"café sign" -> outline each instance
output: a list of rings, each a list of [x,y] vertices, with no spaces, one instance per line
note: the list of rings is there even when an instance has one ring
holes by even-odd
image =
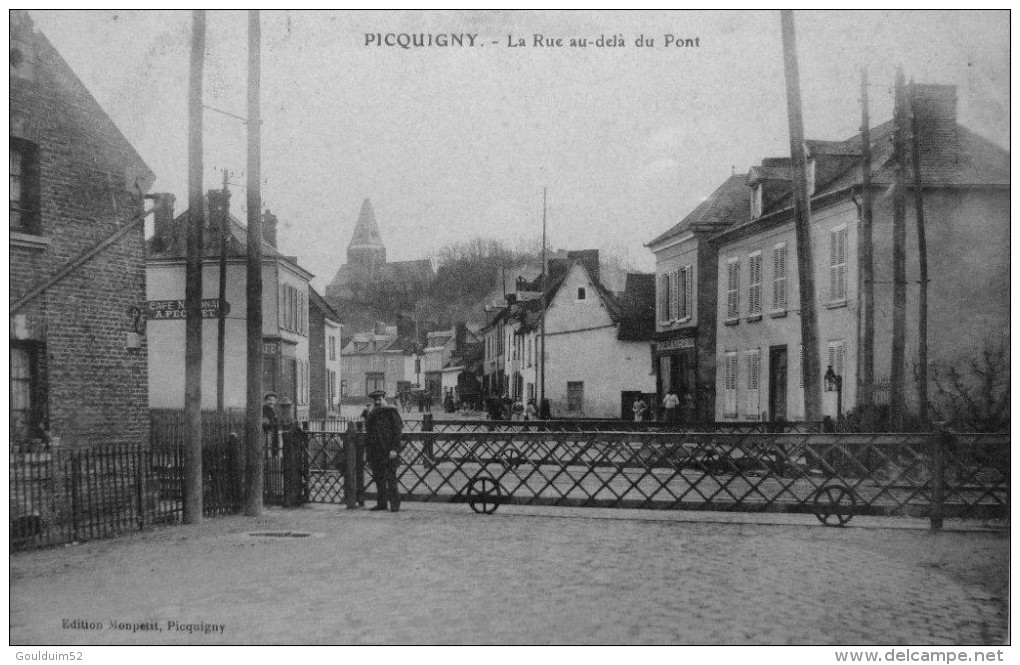
[[[146,319],[151,320],[183,320],[187,318],[184,299],[178,300],[160,300],[148,301],[146,307]],[[220,302],[218,298],[212,298],[202,300],[202,318],[219,318]],[[230,302],[224,302],[224,315],[230,314]]]
[[[661,352],[684,349],[691,349],[695,348],[695,339],[692,337],[679,337],[655,343],[656,351]]]

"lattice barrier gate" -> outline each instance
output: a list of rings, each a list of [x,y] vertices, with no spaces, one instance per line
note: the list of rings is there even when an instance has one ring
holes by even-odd
[[[1009,518],[1009,436],[939,432],[934,434],[698,433],[502,431],[488,431],[404,433],[397,476],[405,501],[465,502],[473,480],[487,477],[486,486],[504,504],[761,512],[817,513],[829,505],[841,515],[905,515],[940,520],[945,517]],[[338,503],[355,499],[345,491],[350,462],[364,436],[359,433],[310,433],[307,449],[308,501]],[[374,486],[367,468],[364,473],[368,498],[374,497]]]

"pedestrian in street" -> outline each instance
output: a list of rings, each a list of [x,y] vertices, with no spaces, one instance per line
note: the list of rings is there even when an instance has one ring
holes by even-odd
[[[525,410],[524,420],[534,420],[538,418],[538,412],[535,401],[534,399],[529,399]]]
[[[644,421],[647,408],[647,404],[640,395],[634,402],[632,407],[633,415],[633,419],[635,422]]]
[[[664,410],[663,415],[663,419],[667,422],[675,422],[677,418],[677,412],[680,402],[679,397],[677,396],[675,388],[670,387],[663,400],[663,406]]]
[[[433,396],[431,390],[425,390],[425,413],[432,413],[433,400]]]
[[[366,438],[366,452],[377,490],[377,505],[369,510],[382,511],[388,509],[393,512],[398,512],[400,504],[399,489],[396,476],[398,455],[402,430],[402,422],[398,410],[385,402],[385,391],[379,390],[369,394],[375,403],[365,422]]]
[[[276,408],[277,402],[277,396],[275,392],[269,392],[264,395],[264,399],[262,411],[262,426],[270,454],[274,457],[278,456],[281,449],[280,433],[280,423]]]
[[[520,400],[515,400],[512,405],[511,410],[511,414],[510,416],[511,420],[518,421],[524,419],[524,407]]]

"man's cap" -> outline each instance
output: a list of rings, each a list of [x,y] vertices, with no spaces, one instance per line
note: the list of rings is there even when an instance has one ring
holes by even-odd
[[[264,399],[268,399],[270,397],[277,397],[277,394],[274,392],[268,392],[264,395]]]
[[[370,398],[375,399],[383,398],[387,395],[385,390],[377,390],[372,392],[368,395]]]

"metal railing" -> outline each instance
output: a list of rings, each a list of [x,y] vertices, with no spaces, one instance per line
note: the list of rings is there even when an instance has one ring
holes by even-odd
[[[475,478],[490,478],[503,503],[543,505],[763,512],[823,512],[828,508],[841,515],[904,515],[928,517],[940,525],[943,517],[1009,518],[1009,437],[994,435],[961,435],[943,431],[932,434],[851,434],[636,432],[577,432],[526,431],[436,432],[404,433],[397,477],[406,500],[431,501],[464,501]],[[346,443],[358,443],[364,435],[312,435],[310,440],[316,448],[309,471],[310,501],[345,502]],[[368,495],[375,490],[366,471]]]

